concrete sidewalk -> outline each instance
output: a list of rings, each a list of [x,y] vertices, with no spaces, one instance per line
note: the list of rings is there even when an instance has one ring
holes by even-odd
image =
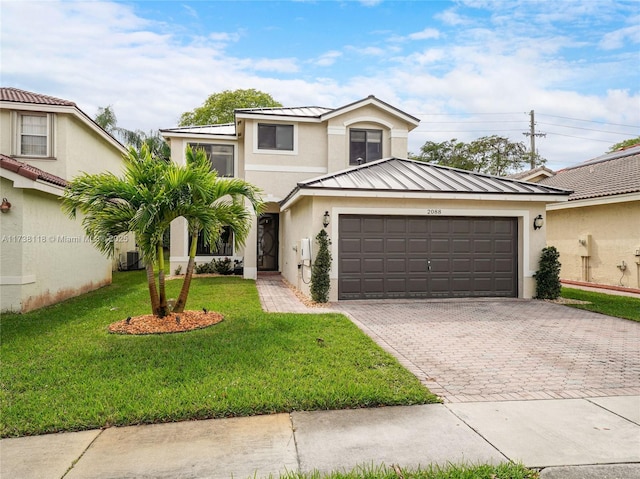
[[[541,478],[640,478],[640,395],[610,398],[440,404],[351,410],[303,412],[262,416],[126,427],[0,440],[1,478],[66,478],[259,478],[291,472],[348,470],[358,465],[397,465],[414,468],[434,463],[494,463],[514,461],[542,470]]]

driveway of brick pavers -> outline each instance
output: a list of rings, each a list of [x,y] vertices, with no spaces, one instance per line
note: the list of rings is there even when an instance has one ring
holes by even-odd
[[[562,305],[535,300],[396,301],[344,301],[331,306],[345,313],[379,344],[394,355],[433,392],[449,402],[543,399],[633,395],[640,394],[640,323],[584,311]]]

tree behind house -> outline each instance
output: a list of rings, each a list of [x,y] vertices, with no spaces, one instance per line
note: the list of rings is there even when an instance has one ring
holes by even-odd
[[[421,147],[420,154],[416,155],[410,155],[411,159],[428,162],[440,165],[498,176],[503,176],[520,171],[531,166],[531,156],[522,142],[518,143],[511,142],[506,138],[494,135],[482,137],[467,143],[454,139],[439,143],[428,141]],[[536,167],[544,164],[546,160],[536,155]]]
[[[209,96],[202,105],[191,111],[185,112],[180,116],[179,126],[208,125],[214,124],[233,123],[235,119],[234,114],[235,109],[246,108],[271,107],[281,107],[282,104],[273,99],[270,94],[253,89],[238,89],[234,91],[226,90],[220,93],[215,93]]]

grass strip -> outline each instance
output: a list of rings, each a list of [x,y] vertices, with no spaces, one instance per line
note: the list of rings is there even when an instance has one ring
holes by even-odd
[[[339,472],[323,473],[316,471],[309,473],[290,473],[280,476],[280,479],[535,479],[539,478],[539,472],[527,468],[520,464],[504,463],[496,465],[485,464],[473,465],[448,464],[443,466],[437,465],[431,465],[421,468],[402,468],[396,465],[390,466],[381,465],[377,466],[371,465],[359,466],[349,471]]]
[[[600,313],[621,318],[640,322],[640,299],[628,296],[608,294],[563,287],[561,293],[562,298],[581,300],[590,302],[587,304],[566,304],[569,306],[576,308]]]
[[[7,437],[99,428],[109,426],[266,414],[299,410],[320,410],[431,403],[439,401],[417,379],[343,316],[338,314],[277,314],[262,312],[254,282],[236,277],[194,278],[187,309],[206,309],[224,314],[225,321],[206,329],[176,334],[137,336],[107,334],[107,327],[112,322],[148,312],[149,306],[144,272],[115,273],[112,285],[53,306],[25,314],[4,314],[0,320],[2,367],[0,371],[0,436]],[[181,282],[172,281],[167,284],[169,296],[177,297]]]

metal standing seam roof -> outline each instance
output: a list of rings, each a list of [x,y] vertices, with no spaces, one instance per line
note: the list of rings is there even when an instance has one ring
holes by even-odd
[[[232,136],[236,135],[235,123],[228,123],[226,124],[219,124],[199,126],[177,127],[178,128],[161,129],[160,132],[181,133],[193,134],[197,135],[199,134]]]
[[[324,114],[335,110],[334,109],[315,106],[309,106],[305,107],[293,107],[287,108],[281,107],[259,108],[253,108],[239,109],[235,110],[236,114],[240,113],[251,114],[256,114],[274,116],[303,117],[312,118],[319,118]]]
[[[298,183],[296,188],[283,202],[287,200],[300,189],[329,189],[385,191],[486,194],[557,195],[568,196],[571,191],[543,185],[489,175],[406,159],[391,158],[380,160],[331,174]]]
[[[640,192],[640,144],[626,149],[607,154],[573,167],[558,171],[554,176],[541,180],[539,184],[546,186],[571,189],[573,193],[569,196],[569,201],[610,196]]]

